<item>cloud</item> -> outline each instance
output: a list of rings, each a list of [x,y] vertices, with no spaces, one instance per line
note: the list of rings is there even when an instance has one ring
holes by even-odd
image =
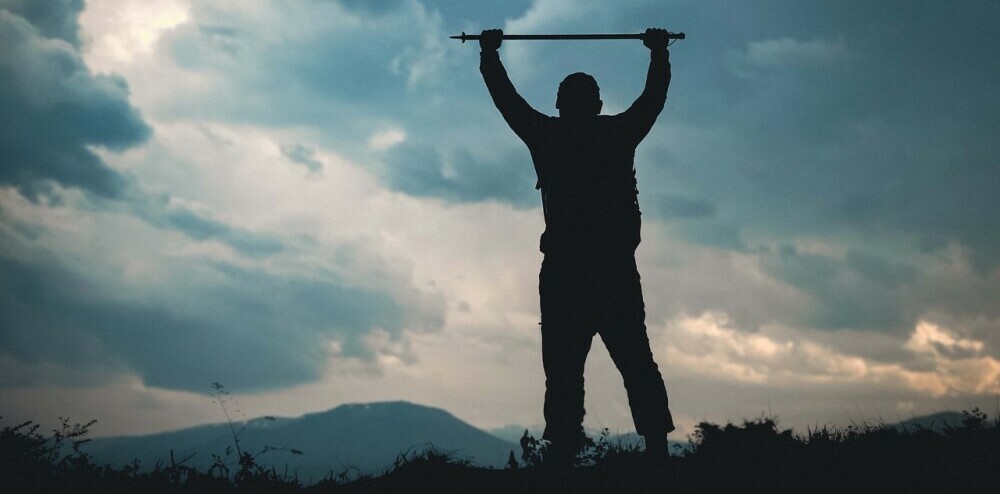
[[[910,284],[917,276],[915,268],[906,264],[889,261],[869,255],[851,251],[845,262],[830,256],[800,252],[792,245],[782,245],[772,254],[766,256],[762,264],[767,272],[809,294],[811,310],[805,321],[795,321],[814,327],[833,329],[855,329],[888,330],[912,327],[920,313],[920,308],[909,306],[906,295]]]
[[[419,197],[434,197],[456,202],[472,202],[490,200],[498,200],[520,207],[536,207],[540,201],[533,187],[535,179],[533,169],[524,162],[524,153],[512,151],[498,157],[478,157],[466,148],[460,148],[446,155],[429,145],[403,143],[388,149],[380,175],[386,186]]]
[[[188,112],[203,110],[213,118],[271,124],[305,123],[344,132],[368,132],[367,125],[381,125],[389,115],[407,109],[399,103],[409,95],[410,86],[440,66],[444,35],[441,17],[418,2],[399,2],[398,7],[378,12],[346,10],[336,2],[311,2],[308,8],[288,8],[269,2],[254,0],[252,10],[239,3],[193,4],[187,21],[164,35],[159,45],[166,62],[186,70],[201,73],[205,82],[188,95],[188,104],[178,109]],[[214,97],[220,87],[239,91],[242,97],[231,100],[220,100]],[[297,26],[295,32],[284,35],[272,28],[276,26]]]
[[[993,227],[996,196],[986,192],[998,178],[992,159],[997,150],[988,134],[998,131],[997,106],[972,102],[989,101],[982,78],[1000,74],[974,54],[973,45],[950,40],[933,48],[954,52],[938,67],[916,41],[924,29],[939,29],[912,18],[919,9],[898,14],[911,18],[904,29],[890,36],[877,29],[849,36],[845,26],[838,26],[840,41],[821,40],[803,41],[786,38],[747,42],[742,67],[734,76],[753,75],[746,92],[721,121],[720,140],[695,153],[705,168],[679,168],[693,174],[677,178],[694,185],[721,208],[739,215],[744,226],[767,236],[886,232],[915,236],[920,242],[944,245],[954,239],[971,248],[977,269],[995,269],[1000,238]],[[706,80],[708,91],[719,93],[724,86]],[[961,66],[951,64],[956,58],[967,61]],[[983,21],[967,19],[971,26]]]
[[[842,385],[874,384],[895,394],[934,397],[944,396],[991,395],[1000,390],[1000,361],[981,353],[982,342],[955,339],[948,330],[922,320],[912,328],[905,346],[911,360],[929,358],[926,366],[917,367],[912,360],[904,363],[884,362],[841,351],[800,336],[788,336],[772,329],[752,334],[734,328],[729,320],[716,314],[703,314],[697,317],[678,318],[670,327],[671,339],[666,344],[666,358],[685,373],[697,373],[727,381],[736,381],[753,385],[805,386],[835,389]],[[942,348],[958,349],[962,352],[944,352]]]
[[[384,177],[383,185],[419,197],[436,196],[454,202],[498,200],[522,207],[532,201],[534,178],[524,180],[520,191],[508,189],[511,180],[532,176],[531,165],[526,150],[519,155],[510,151],[517,138],[507,131],[497,140],[495,148],[477,144],[494,136],[503,124],[493,108],[477,70],[478,51],[447,39],[458,6],[407,1],[366,4],[323,2],[311,4],[311,10],[284,8],[262,0],[254,10],[225,4],[193,4],[188,21],[165,33],[157,48],[162,66],[175,66],[183,72],[199,74],[182,103],[171,99],[162,106],[152,105],[157,114],[272,127],[304,126],[322,131],[314,142],[359,162],[384,163],[401,168],[400,178]],[[438,163],[425,170],[411,170],[398,159],[403,141],[422,149],[407,162],[417,159]],[[516,1],[512,5],[477,7],[483,19],[518,10]],[[296,31],[286,36],[269,34],[275,25],[297,25]],[[241,94],[240,98],[217,98],[219,91]],[[420,183],[406,187],[404,176],[416,176]]]
[[[659,210],[668,218],[684,219],[711,218],[716,214],[715,206],[710,202],[698,199],[694,199],[675,195],[667,194],[660,197],[656,204]]]
[[[6,2],[0,12],[0,34],[4,47],[0,52],[0,106],[4,107],[2,128],[0,132],[0,161],[5,162],[0,172],[0,183],[12,185],[31,198],[48,190],[47,182],[54,181],[66,186],[78,187],[99,196],[116,198],[126,188],[128,179],[104,163],[89,147],[94,146],[119,151],[143,142],[151,131],[128,101],[128,88],[123,78],[117,76],[92,74],[84,64],[77,48],[76,15],[83,2]]]
[[[305,167],[312,172],[319,172],[323,166],[322,162],[314,158],[315,150],[302,144],[292,143],[294,144],[282,144],[281,151],[287,158],[296,163]]]
[[[122,3],[99,0],[88,0],[85,8],[78,17],[79,23],[85,27],[83,54],[88,66],[94,71],[100,73],[116,72],[116,68],[149,55],[164,32],[184,22],[187,18],[189,0],[145,0],[141,3],[131,2]]]
[[[984,348],[983,342],[957,337],[946,330],[930,322],[923,322],[918,325],[905,346],[915,352],[932,355],[937,358],[969,358],[979,356]]]
[[[835,68],[848,60],[850,55],[843,42],[834,42],[823,40],[801,41],[786,37],[781,39],[753,42],[747,43],[746,54],[741,56],[741,62],[750,67],[761,69],[771,69],[789,66],[796,67],[818,67]]]
[[[389,148],[406,140],[406,133],[397,129],[389,129],[387,130],[378,132],[372,135],[368,142],[370,148],[377,150],[384,150]]]
[[[70,267],[37,244],[1,231],[6,249],[0,255],[0,309],[5,314],[0,329],[0,352],[5,356],[4,364],[49,369],[48,376],[58,382],[56,370],[108,375],[133,373],[149,386],[200,392],[208,381],[219,380],[248,391],[290,386],[318,379],[331,356],[373,361],[380,350],[368,343],[373,330],[386,342],[400,341],[406,331],[432,331],[443,325],[442,302],[437,296],[409,289],[406,278],[390,271],[369,272],[367,279],[349,280],[333,272],[313,269],[311,273],[280,272],[208,259],[164,260],[147,275],[157,279],[156,285],[138,284],[126,277],[105,275],[103,265]],[[347,271],[362,270],[352,246],[344,246],[338,257]],[[47,384],[20,380],[5,386]]]
[[[144,218],[153,225],[177,230],[196,240],[217,240],[230,246],[242,254],[252,257],[266,257],[284,250],[283,242],[275,236],[254,233],[242,228],[237,228],[213,219],[186,206],[178,200],[167,197],[155,198],[150,197],[137,209],[136,214]]]
[[[445,1],[425,2],[429,7],[442,14],[448,21],[458,24],[464,24],[473,23],[483,29],[493,26],[498,26],[503,19],[521,14],[533,4],[532,0],[513,0],[502,2],[477,4],[459,0],[443,0]],[[407,4],[416,3],[412,0],[335,0],[348,11],[380,15],[403,9]]]
[[[6,165],[0,170],[0,182],[12,185],[28,198],[36,199],[40,194],[53,192],[52,181],[66,187],[78,187],[99,197],[118,199],[120,203],[106,203],[101,207],[132,208],[137,215],[158,226],[177,229],[198,240],[217,238],[248,256],[265,256],[282,249],[280,241],[232,227],[178,205],[167,206],[169,199],[147,197],[129,176],[109,166],[91,147],[95,146],[114,151],[122,151],[146,142],[152,131],[130,102],[128,86],[121,76],[92,74],[81,58],[77,19],[83,6],[83,1],[49,0],[41,2],[6,2],[0,14],[0,34],[6,41],[0,58],[0,103],[5,107],[3,128],[0,132],[0,157]]]
[[[84,7],[84,0],[0,0],[0,8],[8,11],[16,16],[22,17],[29,23],[34,26],[42,37],[59,39],[78,47],[80,43],[77,17]]]
[[[1000,361],[983,353],[935,357],[925,349],[908,341],[921,341],[928,325],[945,334],[951,334],[948,329],[923,321],[908,330],[902,339],[868,332],[845,331],[834,333],[778,326],[765,326],[756,331],[747,331],[720,314],[706,313],[701,315],[680,317],[669,322],[664,332],[652,331],[651,340],[671,396],[671,402],[683,425],[690,427],[702,420],[739,420],[762,416],[777,417],[784,426],[801,430],[821,424],[835,424],[892,422],[936,411],[969,408],[971,403],[990,403],[1000,386]]]

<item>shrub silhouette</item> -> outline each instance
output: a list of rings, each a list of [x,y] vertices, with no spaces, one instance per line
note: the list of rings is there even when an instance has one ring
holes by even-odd
[[[238,430],[234,424],[228,407],[232,400],[231,395],[224,385],[218,382],[211,383],[213,402],[219,405],[227,421],[231,433],[236,454],[238,468],[234,476],[234,482],[236,486],[277,481],[297,483],[297,478],[289,477],[286,472],[279,476],[274,468],[268,469],[258,463],[258,458],[262,455],[272,451],[286,451],[296,455],[303,455],[302,451],[296,449],[266,445],[259,451],[255,453],[243,450],[240,444],[240,437],[246,429],[247,423],[243,423]],[[233,452],[233,448],[227,447],[222,455],[212,454],[213,462],[208,470],[208,474],[215,475],[228,479],[230,472],[230,463],[229,458]],[[264,420],[275,421],[274,416],[264,416]]]
[[[965,412],[963,423],[936,430],[921,426],[905,429],[884,425],[852,425],[845,428],[822,426],[800,434],[780,429],[774,419],[761,419],[722,426],[705,422],[698,425],[691,439],[691,446],[659,468],[645,463],[637,445],[612,444],[606,431],[578,458],[579,468],[555,469],[545,466],[543,444],[526,433],[523,437],[522,465],[500,469],[476,467],[430,445],[400,454],[391,468],[379,475],[333,475],[311,486],[255,465],[256,455],[243,453],[237,470],[245,475],[221,475],[216,467],[202,471],[186,466],[185,459],[155,466],[151,472],[140,472],[136,463],[117,469],[96,464],[81,448],[91,423],[77,424],[63,418],[61,427],[45,437],[36,423],[28,422],[0,428],[0,476],[7,492],[165,492],[356,493],[383,492],[431,493],[468,492],[476,493],[623,492],[991,492],[1000,466],[1000,424],[977,409]]]

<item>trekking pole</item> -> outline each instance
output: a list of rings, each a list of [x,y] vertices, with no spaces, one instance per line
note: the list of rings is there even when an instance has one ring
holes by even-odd
[[[522,35],[502,34],[502,40],[606,40],[631,39],[643,40],[645,35],[643,33],[627,34],[572,34]],[[458,39],[464,42],[468,40],[479,40],[482,35],[466,34],[463,30],[462,35],[450,36],[451,39]],[[667,32],[667,38],[672,40],[685,39],[685,32],[677,33]]]

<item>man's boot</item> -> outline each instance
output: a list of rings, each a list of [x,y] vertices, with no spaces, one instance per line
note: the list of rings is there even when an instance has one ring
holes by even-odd
[[[666,466],[669,458],[669,453],[668,442],[665,434],[663,435],[645,436],[645,457],[648,463],[659,467]]]
[[[543,463],[549,466],[559,468],[570,468],[575,466],[577,457],[580,452],[589,438],[584,437],[580,439],[552,441],[546,448],[544,454]]]

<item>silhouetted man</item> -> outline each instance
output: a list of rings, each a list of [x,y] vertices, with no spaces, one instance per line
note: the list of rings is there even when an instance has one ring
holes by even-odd
[[[634,253],[640,241],[640,217],[633,160],[636,147],[648,133],[664,105],[670,77],[667,31],[649,28],[643,38],[651,57],[645,89],[628,110],[615,116],[599,115],[602,105],[596,80],[586,73],[573,73],[560,83],[556,104],[560,117],[551,117],[534,110],[515,90],[499,58],[502,30],[482,31],[480,68],[494,103],[510,127],[527,144],[537,174],[546,226],[539,245],[544,255],[539,282],[543,365],[546,376],[544,414],[546,425],[543,437],[550,441],[547,459],[570,463],[587,440],[582,428],[584,413],[584,365],[595,333],[600,334],[624,380],[636,430],[645,438],[647,454],[660,459],[667,457],[666,434],[674,429],[663,381],[652,356],[644,323],[645,313]]]

